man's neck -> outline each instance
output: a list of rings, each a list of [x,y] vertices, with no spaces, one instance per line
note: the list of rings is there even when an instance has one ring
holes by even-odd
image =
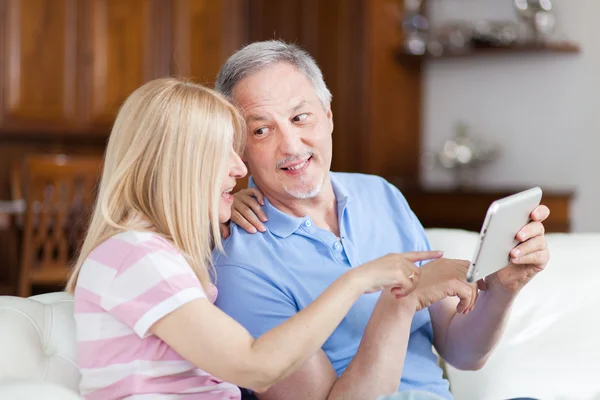
[[[318,195],[312,198],[306,199],[298,199],[289,197],[285,198],[279,198],[270,194],[265,192],[264,194],[271,204],[279,210],[289,215],[299,217],[303,217],[308,215],[316,226],[329,231],[339,237],[339,225],[337,211],[337,202],[329,176],[327,176]]]

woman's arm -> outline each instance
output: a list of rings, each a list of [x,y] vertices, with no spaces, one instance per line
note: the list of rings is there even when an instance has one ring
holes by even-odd
[[[181,307],[155,323],[151,330],[183,357],[198,367],[221,379],[239,386],[262,392],[297,368],[321,346],[337,326],[356,299],[362,294],[360,287],[348,276],[338,280],[313,303],[281,325],[267,332],[255,340],[242,326],[207,300],[203,299],[195,300]]]
[[[387,255],[349,271],[337,280],[311,304],[285,322],[255,339],[238,323],[205,299],[198,299],[190,302],[162,318],[151,327],[151,331],[163,340],[183,357],[198,367],[225,381],[260,392],[264,391],[296,370],[318,350],[335,329],[360,295],[378,290],[384,286],[396,286],[397,296],[405,296],[413,290],[418,279],[419,271],[413,263],[419,260],[441,257],[440,252],[416,252]]]

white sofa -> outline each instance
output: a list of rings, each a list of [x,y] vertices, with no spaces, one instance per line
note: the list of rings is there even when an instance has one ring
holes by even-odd
[[[484,368],[471,372],[459,371],[448,366],[447,370],[455,400],[502,400],[519,397],[528,397],[546,400],[600,400],[600,348],[597,344],[600,331],[600,292],[596,286],[600,279],[600,260],[595,256],[600,247],[600,234],[548,234],[548,240],[551,252],[551,260],[546,270],[524,289],[516,302],[503,338]],[[78,399],[77,390],[79,375],[76,365],[72,298],[64,293],[52,293],[26,299],[6,296],[0,298],[0,399],[61,399],[65,400]],[[470,259],[477,240],[477,233],[457,230],[427,230],[434,248],[444,250],[447,257]]]
[[[502,400],[520,397],[527,397],[545,400],[600,400],[600,289],[600,233],[546,234],[551,256],[545,271],[539,274],[525,287],[515,301],[504,335],[486,365],[479,371],[460,371],[448,366],[447,372],[455,400]],[[464,231],[438,229],[427,231],[434,248],[444,250],[446,257],[470,259],[478,237],[476,233]]]

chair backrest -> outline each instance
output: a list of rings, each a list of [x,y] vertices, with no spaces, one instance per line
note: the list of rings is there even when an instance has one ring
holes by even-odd
[[[34,155],[26,156],[23,168],[23,192],[26,204],[23,233],[21,268],[21,277],[19,287],[19,295],[28,297],[31,283],[42,283],[55,284],[62,283],[66,278],[69,265],[85,234],[94,198],[95,188],[101,173],[102,158],[97,156]]]
[[[80,375],[77,365],[77,355],[73,297],[65,292],[55,292],[27,298],[11,296],[0,296],[0,355],[0,377],[4,379],[8,378],[23,379],[55,383],[70,389],[78,394]]]

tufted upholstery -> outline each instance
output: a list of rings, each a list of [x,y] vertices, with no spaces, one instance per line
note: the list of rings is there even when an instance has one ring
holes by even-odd
[[[76,363],[75,324],[73,317],[73,299],[68,293],[59,292],[25,298],[6,296],[0,297],[0,398],[17,398],[4,396],[1,391],[16,390],[20,379],[39,382],[29,388],[35,391],[35,387],[44,390],[45,398],[49,398],[46,390],[56,384],[77,392],[80,377]]]

